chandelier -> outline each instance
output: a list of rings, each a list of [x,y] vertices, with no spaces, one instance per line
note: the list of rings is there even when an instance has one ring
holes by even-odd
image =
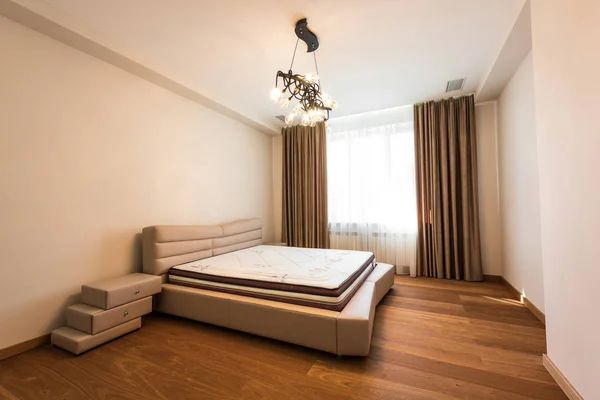
[[[271,90],[270,96],[273,101],[280,103],[282,108],[287,108],[293,99],[299,100],[297,104],[285,118],[285,124],[292,125],[296,119],[301,125],[314,127],[317,123],[325,121],[326,127],[328,127],[329,112],[338,104],[328,95],[321,92],[321,88],[315,52],[319,45],[316,35],[307,28],[307,19],[305,18],[300,20],[296,23],[295,32],[298,38],[296,44],[289,71],[286,73],[281,70],[277,72],[275,88]],[[299,40],[303,40],[307,45],[307,53],[313,52],[316,73],[296,74],[292,72],[293,65]],[[281,80],[281,87],[278,86]]]

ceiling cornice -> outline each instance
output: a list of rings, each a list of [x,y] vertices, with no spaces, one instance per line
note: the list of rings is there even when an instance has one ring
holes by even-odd
[[[0,0],[0,14],[35,31],[52,38],[60,42],[103,61],[187,99],[266,134],[271,135],[278,135],[280,132],[257,122],[234,110],[223,105],[180,83],[110,49],[32,11],[27,8],[9,0]]]
[[[519,15],[502,47],[488,73],[481,83],[477,91],[476,98],[476,102],[484,102],[497,99],[504,88],[532,48],[531,21],[530,1],[527,0],[524,4]]]

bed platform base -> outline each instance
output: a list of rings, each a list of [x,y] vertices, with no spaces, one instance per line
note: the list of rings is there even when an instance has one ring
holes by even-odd
[[[161,312],[296,344],[340,355],[366,356],[369,352],[376,305],[393,285],[394,279],[394,267],[388,264],[379,264],[373,272],[342,311],[338,312],[243,296],[236,295],[164,283],[161,294],[157,297],[156,309]]]
[[[343,310],[339,312],[238,295],[164,283],[160,294],[156,298],[155,310],[161,312],[304,346],[340,355],[365,356],[369,353],[376,306],[394,284],[395,269],[392,265],[379,263]],[[179,254],[176,250],[182,247],[182,240],[187,251],[195,252],[208,250],[205,242],[221,232],[217,237],[223,241],[223,232],[228,233],[227,247],[238,249],[245,245],[235,243],[235,236],[242,238],[255,237],[247,232],[261,229],[260,219],[251,219],[214,227],[161,227],[144,228],[144,272],[159,275],[165,274],[170,266],[166,259],[175,259],[180,264],[187,254]],[[192,241],[203,242],[201,250],[188,248]],[[166,256],[158,259],[154,250],[158,247]],[[257,245],[254,238],[247,247]],[[161,242],[157,238],[169,239]],[[170,247],[165,251],[165,244]]]

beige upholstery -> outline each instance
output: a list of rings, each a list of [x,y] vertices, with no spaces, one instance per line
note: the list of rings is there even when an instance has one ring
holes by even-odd
[[[346,355],[368,355],[370,349],[371,337],[374,320],[376,302],[375,301],[375,284],[372,282],[365,282],[351,300],[341,312],[337,319],[337,354]]]
[[[370,275],[365,281],[374,283],[375,287],[375,304],[378,304],[383,298],[394,284],[395,271],[394,267],[388,264],[379,264],[378,267]]]
[[[258,245],[262,243],[262,223],[260,218],[251,218],[213,226],[153,226],[144,228],[142,233],[143,237],[143,264],[144,272],[148,274],[159,275],[165,274],[170,268],[176,265]]]
[[[107,310],[102,309],[84,304],[76,304],[67,308],[66,317],[68,326],[89,334],[94,335],[111,328],[139,317],[152,312],[153,301],[151,296]]]
[[[171,257],[179,255],[205,251],[210,251],[212,246],[211,239],[205,239],[203,240],[195,240],[176,242],[156,243],[155,248],[155,255],[158,259]]]
[[[379,263],[342,312],[332,311],[255,298],[164,283],[160,294],[155,297],[157,311],[301,345],[341,355],[367,356],[369,352],[376,305],[394,284],[394,269],[392,265]],[[216,226],[162,226],[143,228],[144,272],[149,274],[164,275],[170,267],[187,262],[257,245],[262,243],[261,219],[249,219]]]
[[[257,218],[248,218],[250,219],[245,219],[227,223],[220,225],[223,232],[223,236],[229,236],[246,232],[262,229],[262,223],[261,219]]]
[[[158,297],[155,309],[161,312],[209,323],[216,325],[251,333],[329,352],[336,353],[336,319],[338,312],[248,297],[169,284],[164,284],[162,294]]]
[[[140,299],[160,292],[161,288],[161,278],[151,275],[138,273],[134,273],[121,277],[107,280],[88,285],[82,285],[82,303],[103,309],[108,309]]]
[[[137,329],[141,328],[141,317],[135,319],[99,333],[95,335],[90,335],[69,327],[64,327],[54,330],[51,335],[51,343],[76,355],[91,349]]]

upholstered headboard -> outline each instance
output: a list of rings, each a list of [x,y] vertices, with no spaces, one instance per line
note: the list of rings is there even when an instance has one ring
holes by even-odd
[[[143,273],[158,275],[165,274],[172,266],[233,251],[258,245],[262,243],[262,221],[258,218],[240,220],[220,225],[206,226],[152,226],[144,228],[142,233],[143,239]]]

